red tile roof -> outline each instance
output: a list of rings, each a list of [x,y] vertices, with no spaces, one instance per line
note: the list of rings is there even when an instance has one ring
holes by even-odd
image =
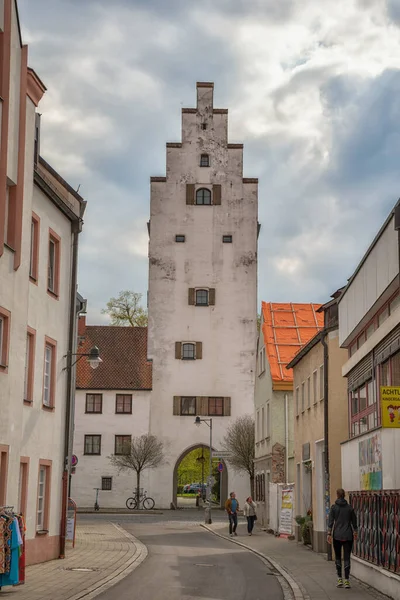
[[[80,359],[77,365],[77,389],[107,389],[130,390],[152,390],[152,366],[147,357],[147,328],[141,327],[95,326],[85,326],[84,319],[80,319],[79,328],[78,353],[88,353],[93,346],[97,346],[100,351],[100,356],[103,362],[94,371],[90,366],[85,358]]]
[[[263,323],[262,328],[266,350],[266,354],[269,362],[272,380],[274,385],[293,384],[293,371],[286,369],[286,366],[303,346],[324,327],[324,314],[316,311],[322,306],[318,304],[280,303],[270,303],[262,302]]]

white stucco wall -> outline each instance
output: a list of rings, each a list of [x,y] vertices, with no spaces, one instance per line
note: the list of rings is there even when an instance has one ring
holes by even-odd
[[[75,473],[72,477],[72,498],[76,501],[79,508],[93,507],[95,499],[95,487],[102,487],[102,477],[112,477],[112,491],[99,491],[99,503],[102,508],[118,508],[125,507],[126,499],[131,496],[136,484],[136,473],[118,472],[116,468],[111,465],[108,457],[114,453],[115,443],[115,435],[130,435],[136,437],[147,433],[149,426],[150,392],[142,391],[118,390],[76,390],[75,411],[74,452],[77,456],[79,461]],[[84,456],[84,437],[89,434],[98,434],[102,435],[100,456]],[[102,414],[85,414],[86,393],[102,393],[103,397]],[[116,394],[132,394],[132,414],[115,414]],[[141,486],[150,494],[149,485],[149,471],[144,471],[141,477]]]
[[[339,304],[340,342],[341,346],[358,324],[398,274],[398,234],[394,229],[394,217],[392,217],[351,283],[343,295]]]
[[[150,417],[150,431],[161,438],[167,446],[168,463],[150,475],[150,492],[160,506],[169,507],[173,497],[173,471],[178,457],[189,448],[199,444],[209,444],[209,428],[204,424],[196,429],[193,416],[173,416],[173,396],[231,396],[231,417],[213,417],[213,447],[219,449],[228,425],[240,415],[253,413],[253,390],[255,370],[257,267],[257,183],[242,183],[242,149],[227,149],[227,114],[212,114],[210,88],[199,88],[199,114],[183,114],[182,148],[167,148],[167,181],[151,183],[151,225],[149,253],[150,264],[149,281],[149,355],[153,360],[153,387]],[[186,183],[195,183],[198,188],[213,183],[222,185],[221,206],[186,206]],[[183,340],[203,341],[203,359],[185,362],[175,359],[174,343]],[[216,306],[198,307],[188,305],[188,288],[203,286],[216,289]],[[242,499],[249,490],[248,478],[235,475],[228,465],[228,486],[235,489]],[[199,168],[200,154],[205,152],[210,155],[210,168]],[[233,234],[233,244],[222,244],[222,234]],[[186,243],[175,243],[175,234],[185,234]],[[207,120],[207,131],[202,131],[200,124]]]

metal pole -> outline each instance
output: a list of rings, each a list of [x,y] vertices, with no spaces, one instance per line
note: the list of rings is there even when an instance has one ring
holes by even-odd
[[[209,467],[209,502],[208,515],[206,515],[206,523],[211,524],[212,522],[211,513],[212,499],[212,483],[211,485],[212,479],[212,418],[210,418],[210,446]]]

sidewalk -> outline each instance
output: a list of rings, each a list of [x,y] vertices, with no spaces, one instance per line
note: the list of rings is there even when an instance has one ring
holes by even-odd
[[[263,554],[277,563],[290,575],[299,586],[305,600],[343,600],[343,594],[351,594],[352,600],[387,600],[388,597],[352,578],[352,587],[350,591],[336,588],[336,574],[334,562],[329,562],[323,557],[302,544],[282,538],[277,538],[256,527],[252,536],[248,536],[246,524],[240,523],[237,530],[238,536],[233,539]],[[228,531],[228,524],[215,523],[207,528],[229,539]]]
[[[54,560],[49,562],[27,567],[25,584],[17,587],[5,587],[0,593],[0,597],[15,600],[76,600],[83,598],[90,600],[103,592],[133,571],[148,556],[146,547],[117,525],[105,522],[86,524],[77,524],[75,548],[67,550],[67,557],[63,560]]]

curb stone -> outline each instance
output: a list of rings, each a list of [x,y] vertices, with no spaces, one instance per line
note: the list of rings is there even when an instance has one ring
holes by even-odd
[[[223,539],[227,540],[252,552],[261,558],[268,565],[278,572],[281,577],[289,587],[292,593],[293,600],[310,600],[310,597],[304,588],[293,579],[285,569],[275,561],[269,557],[245,544],[234,539],[221,535],[205,524],[200,524],[200,526],[217,536]]]
[[[81,600],[79,599],[91,600],[115,585],[135,570],[144,561],[148,554],[148,551],[146,546],[131,534],[127,532],[118,524],[112,523],[114,527],[134,544],[136,548],[134,555],[120,567],[110,576],[94,584],[82,591],[69,598],[68,600]]]

